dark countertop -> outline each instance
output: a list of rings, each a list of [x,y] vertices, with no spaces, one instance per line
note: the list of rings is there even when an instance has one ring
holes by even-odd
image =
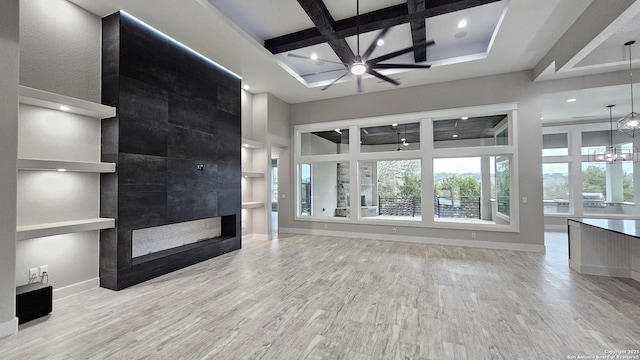
[[[576,222],[605,230],[611,231],[637,238],[640,238],[640,220],[632,219],[615,219],[593,218],[569,218],[568,221],[574,221]]]

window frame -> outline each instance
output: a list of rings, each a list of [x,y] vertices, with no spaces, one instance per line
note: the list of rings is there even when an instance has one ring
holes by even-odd
[[[516,103],[489,105],[432,111],[426,112],[334,121],[299,125],[294,126],[294,163],[296,170],[295,178],[296,188],[295,198],[296,206],[295,221],[330,222],[369,225],[380,225],[445,229],[508,232],[520,232],[520,221],[519,182],[517,114],[518,107]],[[358,185],[349,187],[352,200],[355,194],[359,194],[360,182],[359,161],[413,160],[417,159],[421,161],[421,201],[422,217],[421,221],[388,219],[374,219],[361,217],[361,211],[350,211],[348,217],[342,218],[330,217],[300,216],[300,164],[309,164],[325,162],[349,162],[350,182]],[[510,224],[485,224],[458,222],[436,222],[434,218],[433,199],[433,158],[492,156],[503,156],[510,156]],[[455,117],[492,115],[502,113],[507,114],[507,122],[503,125],[508,127],[508,145],[481,146],[435,149],[433,139],[433,121]],[[402,124],[420,122],[420,150],[360,152],[360,127],[366,127],[388,125],[394,123]],[[301,133],[332,130],[337,128],[349,128],[349,151],[345,154],[315,155],[301,155]]]

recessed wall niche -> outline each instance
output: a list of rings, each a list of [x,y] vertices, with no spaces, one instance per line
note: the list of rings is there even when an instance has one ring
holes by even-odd
[[[117,107],[117,116],[102,123],[102,160],[116,163],[116,173],[101,177],[101,215],[116,218],[116,228],[101,231],[100,265],[101,286],[118,290],[152,278],[240,248],[241,176],[241,121],[240,78],[168,38],[126,13],[119,12],[103,18],[102,103]],[[132,232],[150,228],[160,229],[162,225],[180,224],[181,230],[193,223],[194,231],[201,232],[202,219],[219,218],[220,229],[211,233],[217,236],[159,250],[148,256],[132,256]],[[175,231],[176,227],[168,227],[169,231]]]

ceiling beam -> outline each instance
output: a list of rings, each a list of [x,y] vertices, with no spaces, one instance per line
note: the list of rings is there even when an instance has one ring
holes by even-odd
[[[420,20],[495,2],[501,0],[432,0],[425,4],[425,9],[410,14],[406,4],[400,4],[360,15],[360,32],[364,33],[402,24],[416,20]],[[343,39],[357,34],[356,16],[340,20],[334,21],[321,0],[298,0],[312,20],[316,23],[303,4],[308,3],[312,10],[321,3],[327,15],[323,15],[326,24],[321,28],[311,28],[265,40],[265,47],[274,54],[290,51],[327,42],[326,36],[330,35],[334,39]],[[325,35],[322,31],[328,32],[329,28],[333,29],[334,33]],[[317,13],[322,14],[321,9],[316,9]],[[327,24],[332,25],[327,28]]]
[[[298,0],[298,2],[315,25],[318,32],[324,39],[331,47],[343,63],[348,64],[354,62],[355,56],[345,39],[337,36],[334,26],[335,22],[322,0]]]
[[[412,41],[414,45],[425,42],[426,40],[426,22],[424,18],[419,20],[412,20],[410,23],[412,37]],[[426,11],[425,0],[407,0],[408,14],[414,14],[417,12]],[[421,47],[414,50],[414,59],[416,63],[426,62],[426,47]]]

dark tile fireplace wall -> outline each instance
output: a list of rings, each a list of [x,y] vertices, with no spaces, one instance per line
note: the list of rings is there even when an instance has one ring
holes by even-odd
[[[102,160],[116,163],[116,174],[101,174],[101,216],[116,218],[116,229],[101,230],[100,251],[100,278],[102,287],[118,290],[237,249],[241,248],[241,160],[240,79],[166,38],[130,16],[119,12],[103,18],[102,103],[117,107],[117,117],[102,122]],[[157,253],[146,261],[132,261],[131,230],[208,218],[222,217],[222,236],[177,248],[165,253]],[[201,163],[205,169],[197,170]]]

